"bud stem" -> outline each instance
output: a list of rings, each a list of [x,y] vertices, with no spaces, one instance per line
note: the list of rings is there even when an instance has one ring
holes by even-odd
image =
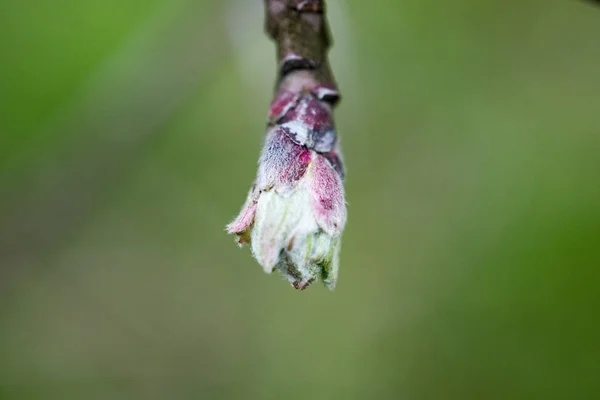
[[[330,34],[325,12],[325,0],[265,0],[266,20],[266,30],[270,37],[277,43],[278,74],[276,93],[300,94],[311,92],[321,101],[334,105],[339,99],[339,93],[329,63],[327,54],[330,43]]]

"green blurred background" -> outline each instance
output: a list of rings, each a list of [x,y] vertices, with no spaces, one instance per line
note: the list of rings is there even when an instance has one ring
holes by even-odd
[[[345,154],[349,221],[345,232],[339,284],[333,293],[318,284],[303,292],[294,291],[279,275],[265,275],[246,249],[238,250],[223,228],[238,212],[254,175],[275,73],[274,45],[263,35],[262,1],[135,0],[117,1],[32,0],[0,2],[0,399],[368,399],[597,399],[600,395],[599,293],[600,239],[600,7],[577,1],[329,1],[330,21],[335,41],[330,58],[344,97],[335,115]]]

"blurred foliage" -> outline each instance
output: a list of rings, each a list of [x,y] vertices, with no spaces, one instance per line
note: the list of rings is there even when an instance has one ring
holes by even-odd
[[[246,250],[237,249],[223,227],[238,212],[254,174],[274,78],[274,48],[262,34],[262,4],[244,1],[37,1],[0,3],[0,364],[0,399],[373,398],[432,399],[593,399],[600,393],[597,308],[600,249],[599,115],[600,93],[600,9],[590,3],[555,1],[485,2],[329,1],[333,35],[332,65],[345,97],[336,113],[345,153],[349,213],[338,288],[332,293],[317,285],[298,293],[279,277],[265,275]]]

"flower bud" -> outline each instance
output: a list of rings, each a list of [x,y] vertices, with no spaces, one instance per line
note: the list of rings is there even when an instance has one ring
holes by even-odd
[[[336,148],[323,154],[310,147],[296,143],[296,136],[283,126],[275,126],[268,133],[260,158],[257,179],[239,216],[227,226],[228,232],[236,235],[239,244],[250,243],[252,253],[267,273],[277,270],[285,276],[296,289],[302,290],[321,277],[328,289],[333,289],[337,282],[342,231],[346,221],[346,211],[342,181],[342,165]]]

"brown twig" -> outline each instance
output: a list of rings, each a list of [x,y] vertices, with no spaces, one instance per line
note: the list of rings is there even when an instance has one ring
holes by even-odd
[[[286,91],[295,93],[312,92],[321,100],[333,105],[339,100],[339,93],[328,60],[327,53],[331,42],[329,29],[326,17],[324,0],[265,0],[266,20],[266,30],[277,46],[278,76],[277,92]]]

